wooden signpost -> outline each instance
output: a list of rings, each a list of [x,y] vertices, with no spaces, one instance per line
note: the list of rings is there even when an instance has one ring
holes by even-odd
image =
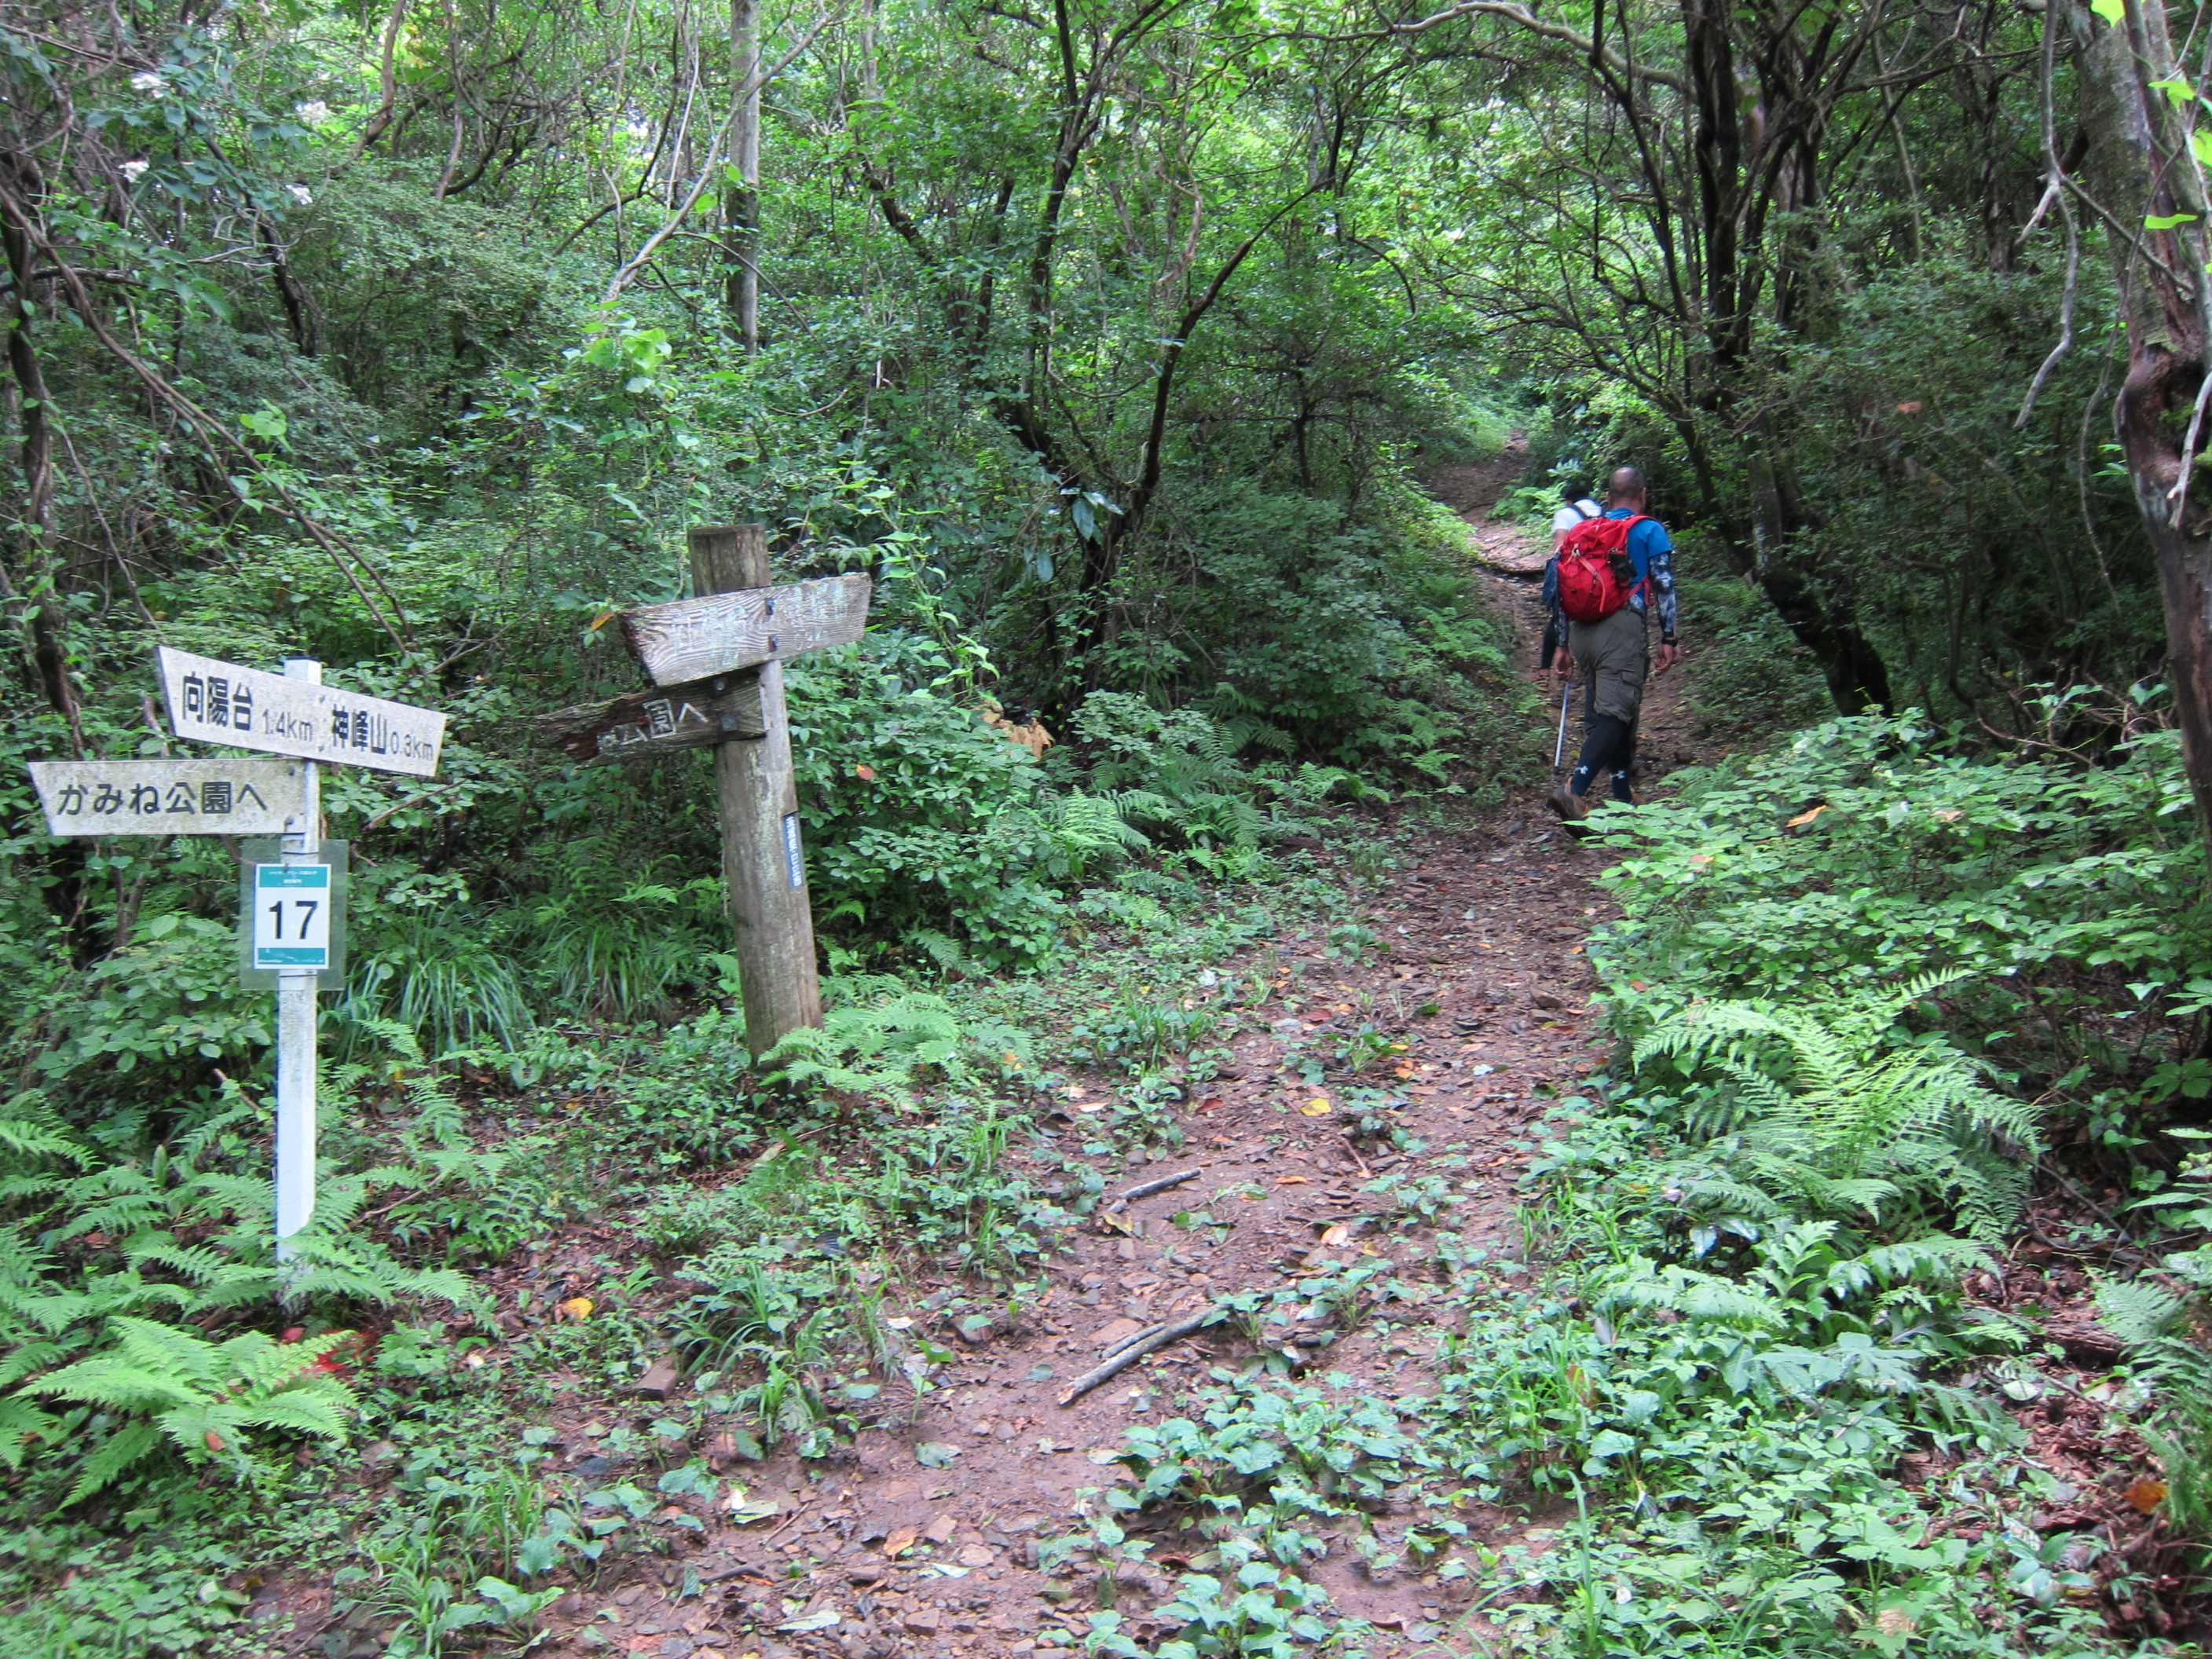
[[[600,764],[715,744],[728,738],[763,738],[768,734],[762,714],[758,673],[748,671],[560,711],[538,718],[540,738],[559,746],[584,764]]]
[[[289,658],[283,676],[161,647],[156,662],[174,735],[292,757],[278,761],[208,758],[32,763],[31,770],[52,835],[282,835],[276,851],[252,863],[241,884],[241,970],[251,986],[274,974],[278,1003],[276,1231],[278,1260],[291,1258],[290,1240],[313,1217],[316,1170],[316,1000],[321,973],[337,966],[343,947],[344,873],[320,842],[319,763],[349,764],[419,776],[434,775],[447,718],[436,712],[322,685],[319,661]]]
[[[623,635],[659,690],[540,717],[540,736],[587,765],[714,744],[724,868],[750,1049],[757,1060],[793,1029],[822,1024],[820,993],[782,681],[781,659],[860,638],[865,626],[872,583],[858,574],[773,586],[763,526],[698,527],[689,533],[690,564],[698,598],[623,612]]]
[[[864,628],[872,589],[869,577],[857,574],[768,586],[764,539],[755,565],[746,532],[759,539],[762,526],[740,526],[693,531],[690,550],[695,586],[700,581],[701,546],[712,545],[709,560],[727,576],[760,576],[763,584],[730,591],[702,591],[696,599],[628,611],[620,618],[626,641],[656,685],[664,686],[758,665],[857,639]],[[734,550],[720,539],[734,534],[740,539]]]

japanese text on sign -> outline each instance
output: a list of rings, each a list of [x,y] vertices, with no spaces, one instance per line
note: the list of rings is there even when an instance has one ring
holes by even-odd
[[[328,762],[425,776],[434,775],[446,718],[442,714],[304,680],[268,673],[162,647],[157,652],[164,692],[176,736]]]
[[[52,833],[58,836],[148,835],[242,835],[277,833],[304,811],[304,781],[299,762],[186,758],[78,762],[35,762],[29,767]]]

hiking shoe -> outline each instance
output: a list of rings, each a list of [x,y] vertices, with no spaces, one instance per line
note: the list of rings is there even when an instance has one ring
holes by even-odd
[[[1577,823],[1587,817],[1589,810],[1586,801],[1562,785],[1558,785],[1545,797],[1545,804],[1563,820],[1570,823]]]

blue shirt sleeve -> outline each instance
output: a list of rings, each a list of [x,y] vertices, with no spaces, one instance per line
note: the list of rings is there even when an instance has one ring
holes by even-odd
[[[1628,550],[1640,586],[1637,600],[1638,609],[1646,609],[1644,592],[1655,598],[1663,643],[1674,642],[1678,621],[1678,600],[1671,566],[1672,544],[1664,528],[1656,520],[1646,518],[1634,526],[1628,538]]]

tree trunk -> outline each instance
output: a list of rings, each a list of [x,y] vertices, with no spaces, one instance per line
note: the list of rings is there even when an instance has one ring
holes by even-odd
[[[759,85],[758,0],[732,0],[731,23],[732,76],[740,100],[732,125],[728,163],[738,177],[726,186],[722,197],[726,255],[725,304],[730,324],[741,338],[748,358],[758,354],[758,289],[760,149],[762,88]]]
[[[1698,295],[1703,361],[1688,370],[1690,394],[1697,410],[1744,462],[1747,489],[1722,489],[1710,457],[1692,446],[1704,503],[1732,565],[1757,580],[1782,621],[1815,658],[1838,710],[1850,714],[1890,704],[1892,694],[1885,663],[1850,608],[1826,593],[1801,538],[1811,525],[1792,483],[1788,442],[1772,417],[1746,422],[1760,365],[1754,355],[1752,326],[1770,265],[1759,244],[1770,206],[1802,206],[1818,190],[1809,147],[1820,125],[1804,113],[1816,90],[1808,86],[1751,104],[1748,134],[1734,36],[1739,14],[1713,0],[1683,0],[1684,62],[1693,99],[1697,238],[1704,287]],[[1770,262],[1779,313],[1810,250],[1794,231],[1782,236]],[[1747,58],[1768,64],[1782,60],[1784,43],[1770,37],[1755,40]],[[1786,116],[1797,134],[1778,167],[1770,149]],[[1655,172],[1651,187],[1662,194],[1666,180]]]
[[[2182,112],[2152,83],[2190,79],[2177,65],[2161,8],[2127,0],[2123,26],[2110,26],[2078,6],[2069,13],[2080,52],[2081,117],[2090,139],[2085,168],[2095,203],[2109,216],[2128,343],[2128,371],[2115,408],[2115,423],[2147,533],[2158,561],[2167,641],[2167,672],[2183,738],[2185,766],[2204,835],[2212,841],[2212,490],[2191,488],[2205,450],[2208,366],[2212,366],[2212,308],[2206,280],[2208,206],[2204,182],[2188,142],[2194,106]],[[2182,221],[2154,230],[2146,222]]]
[[[0,596],[27,602],[26,653],[33,679],[68,728],[76,754],[84,754],[81,720],[60,629],[52,560],[46,544],[52,489],[52,433],[47,388],[32,333],[36,312],[30,295],[33,261],[29,226],[15,220],[13,209],[0,216],[0,252],[3,252],[9,290],[0,306],[0,326],[5,326],[7,362],[18,387],[21,440],[20,455],[24,494],[21,520],[24,558],[20,585],[0,566]],[[35,199],[39,179],[19,178],[24,188],[9,197],[27,204]]]

